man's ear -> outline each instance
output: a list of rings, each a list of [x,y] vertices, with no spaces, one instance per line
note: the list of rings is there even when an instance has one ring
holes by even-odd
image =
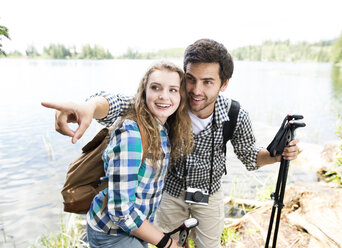
[[[221,92],[224,92],[226,89],[228,85],[229,81],[229,79],[227,79],[226,82],[223,83],[220,89]]]

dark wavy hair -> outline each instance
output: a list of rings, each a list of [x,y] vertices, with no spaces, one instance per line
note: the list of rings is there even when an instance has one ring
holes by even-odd
[[[227,50],[224,45],[220,43],[210,39],[200,39],[195,42],[187,47],[184,54],[184,63],[183,61],[184,70],[186,73],[186,68],[189,63],[219,63],[220,67],[219,75],[221,80],[221,85],[226,82],[227,79],[230,79],[233,73],[234,66],[232,57]]]

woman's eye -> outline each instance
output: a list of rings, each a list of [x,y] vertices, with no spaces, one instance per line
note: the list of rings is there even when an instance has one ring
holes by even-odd
[[[152,88],[150,89],[155,90],[159,90],[159,87],[155,85],[154,85],[150,87]]]
[[[170,92],[175,93],[179,92],[178,91],[177,89],[170,89]]]

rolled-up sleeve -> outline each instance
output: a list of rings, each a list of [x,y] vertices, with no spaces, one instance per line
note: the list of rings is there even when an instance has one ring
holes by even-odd
[[[108,126],[112,125],[118,117],[122,115],[129,107],[131,103],[132,97],[125,96],[120,94],[111,94],[104,91],[101,91],[89,97],[88,99],[98,96],[102,96],[102,97],[106,98],[109,103],[109,112],[107,116],[105,118],[101,119],[97,119],[98,122],[103,125]]]
[[[138,183],[139,169],[142,157],[142,151],[141,136],[137,124],[132,121],[126,120],[120,128],[118,128],[113,132],[110,143],[103,154],[103,160],[107,163],[108,189],[108,212],[111,219],[114,223],[122,228],[126,232],[131,232],[139,228],[146,217],[135,205],[136,197],[136,191]]]
[[[236,129],[233,135],[231,142],[233,146],[235,153],[240,161],[246,166],[247,170],[255,170],[259,168],[257,165],[257,158],[258,152],[263,148],[255,146],[255,137],[253,133],[252,126],[248,113],[248,112],[241,108],[238,116]]]

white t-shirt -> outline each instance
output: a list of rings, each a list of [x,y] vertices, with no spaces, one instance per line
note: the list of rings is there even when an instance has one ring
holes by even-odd
[[[192,126],[193,132],[195,135],[199,134],[201,131],[205,129],[212,120],[213,116],[213,113],[208,117],[204,119],[202,119],[193,114],[190,110],[188,112],[192,122]]]

